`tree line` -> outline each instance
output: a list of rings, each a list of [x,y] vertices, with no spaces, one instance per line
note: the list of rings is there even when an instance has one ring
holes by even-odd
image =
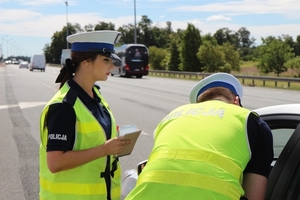
[[[173,31],[171,22],[166,22],[166,27],[162,28],[153,24],[152,20],[145,15],[143,15],[135,27],[131,24],[124,25],[116,29],[114,24],[110,22],[99,22],[96,24],[89,24],[82,27],[77,23],[74,24],[70,23],[63,27],[61,31],[57,31],[53,34],[50,44],[46,44],[43,50],[46,57],[47,62],[59,64],[62,49],[65,49],[67,44],[66,37],[68,32],[69,35],[84,31],[109,30],[116,30],[122,33],[123,36],[118,45],[134,43],[135,30],[136,28],[137,43],[146,45],[149,50],[149,61],[151,69],[156,70],[184,71],[197,72],[223,72],[240,71],[241,61],[256,61],[261,72],[266,73],[274,72],[278,76],[290,68],[294,70],[300,78],[300,34],[296,38],[296,42],[290,35],[282,35],[277,37],[271,36],[262,39],[262,44],[258,45],[255,44],[255,38],[251,37],[250,31],[243,27],[236,31],[231,30],[227,28],[221,28],[214,33],[202,34],[202,31],[189,22],[185,30],[181,29]]]

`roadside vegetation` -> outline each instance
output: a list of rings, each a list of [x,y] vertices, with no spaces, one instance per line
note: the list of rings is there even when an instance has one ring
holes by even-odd
[[[122,33],[123,36],[118,45],[133,43],[136,29],[137,43],[143,44],[147,46],[149,50],[149,65],[151,70],[159,70],[214,73],[215,72],[226,72],[236,74],[282,77],[284,76],[298,78],[300,77],[300,35],[297,36],[295,41],[290,35],[273,36],[269,36],[265,38],[261,38],[262,44],[256,44],[256,39],[252,37],[250,32],[246,27],[242,27],[237,30],[231,30],[225,27],[219,29],[214,33],[202,34],[202,31],[197,28],[190,22],[185,30],[180,29],[173,30],[171,22],[167,22],[163,28],[158,25],[153,25],[153,21],[143,14],[135,29],[134,24],[128,24],[115,29],[115,25],[110,22],[100,22],[96,24],[88,24],[83,27],[77,23],[73,24],[69,23],[60,30],[56,31],[51,38],[51,43],[45,45],[43,50],[46,57],[47,63],[59,64],[62,50],[66,48],[66,35],[86,31],[107,30],[116,30]]]

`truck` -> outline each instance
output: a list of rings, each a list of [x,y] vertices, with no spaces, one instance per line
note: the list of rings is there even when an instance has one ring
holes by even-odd
[[[71,58],[71,49],[62,49],[61,56],[61,67],[64,67],[65,65],[65,63],[66,59]]]
[[[35,69],[39,70],[44,72],[46,67],[46,59],[44,54],[35,54],[31,56],[29,67],[29,70],[32,71]]]

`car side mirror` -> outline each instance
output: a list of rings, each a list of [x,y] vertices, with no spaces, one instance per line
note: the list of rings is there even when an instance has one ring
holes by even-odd
[[[147,160],[145,160],[137,164],[137,174],[139,175],[142,171],[145,166],[146,166],[147,162]]]

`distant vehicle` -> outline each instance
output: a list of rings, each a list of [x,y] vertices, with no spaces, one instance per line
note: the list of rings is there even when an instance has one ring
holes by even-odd
[[[27,68],[28,70],[29,66],[29,65],[28,61],[21,61],[19,65],[20,70],[22,68]]]
[[[67,58],[71,58],[71,49],[62,49],[61,56],[61,64],[63,68],[65,65],[65,61]]]
[[[7,60],[6,59],[5,64],[11,64],[11,60]]]
[[[15,60],[14,59],[11,63],[16,65],[19,64],[19,61]]]
[[[45,71],[46,65],[46,60],[44,55],[42,54],[35,54],[33,55],[32,56],[30,60],[29,69],[31,71],[33,71],[35,69],[43,71]]]
[[[115,47],[115,53],[120,57],[121,61],[120,65],[114,65],[116,66],[111,72],[111,76],[117,75],[129,77],[130,76],[136,76],[136,78],[141,78],[145,75],[148,75],[148,68],[149,70],[148,61],[148,49],[145,45],[141,44],[126,44],[119,47]]]
[[[117,59],[112,59],[112,61],[115,67],[111,70],[111,76],[117,75],[124,76],[125,74],[125,67],[122,67],[122,61]]]

